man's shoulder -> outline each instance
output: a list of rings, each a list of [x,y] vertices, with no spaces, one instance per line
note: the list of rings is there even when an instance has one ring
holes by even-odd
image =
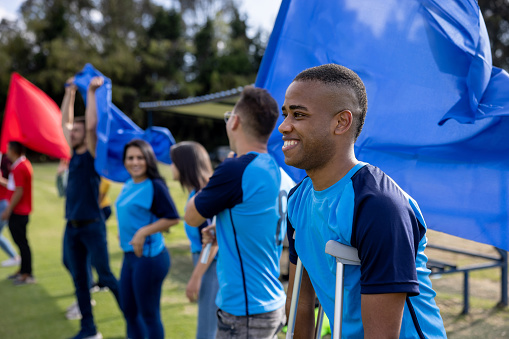
[[[31,175],[32,171],[32,166],[29,160],[25,158],[21,161],[20,161],[18,165],[13,168],[12,168],[11,172],[14,174],[19,173],[25,173]]]
[[[306,176],[298,183],[291,189],[288,195],[288,199],[295,195],[301,195],[306,191],[310,184],[312,185],[311,180],[308,176]]]
[[[409,196],[390,176],[377,167],[368,164],[352,176],[352,182],[356,201],[356,205],[359,205],[361,200],[364,205],[368,206],[372,209],[392,210],[402,205],[408,205],[411,198]]]
[[[26,170],[31,174],[33,170],[33,168],[31,162],[27,159],[25,159],[22,163]]]
[[[88,149],[82,153],[78,153],[75,151],[73,151],[71,159],[90,159],[94,160],[94,158],[91,153],[90,153]]]
[[[257,157],[257,154],[251,153],[240,156],[241,157],[229,158],[225,159],[217,168],[217,169],[238,170],[244,169],[248,165]]]
[[[243,155],[237,158],[227,158],[216,168],[214,172],[214,176],[216,180],[225,181],[229,182],[236,179],[240,180],[245,172],[247,167],[257,158],[257,154],[249,154]]]

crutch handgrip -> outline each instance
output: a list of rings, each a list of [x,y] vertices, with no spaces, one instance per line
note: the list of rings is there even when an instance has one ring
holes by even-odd
[[[343,244],[333,240],[327,242],[325,250],[326,253],[336,258],[336,260],[346,265],[360,265],[360,260],[358,256],[358,252],[357,249]]]

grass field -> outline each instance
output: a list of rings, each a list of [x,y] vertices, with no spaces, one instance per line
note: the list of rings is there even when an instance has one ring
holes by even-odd
[[[14,268],[0,268],[0,339],[51,339],[72,337],[79,329],[79,320],[71,321],[65,319],[65,309],[74,301],[72,281],[61,263],[61,245],[64,226],[64,200],[58,197],[55,186],[56,164],[36,164],[34,168],[34,209],[29,226],[29,240],[33,251],[34,271],[38,284],[14,287],[11,282],[2,278],[13,272]],[[471,293],[470,314],[466,316],[460,315],[462,308],[462,275],[452,275],[432,280],[438,294],[437,301],[441,309],[449,338],[500,338],[509,337],[509,310],[494,307],[500,298],[499,270],[493,269],[473,273],[471,277]],[[163,287],[162,302],[162,315],[167,338],[195,338],[196,304],[189,303],[185,296],[185,287],[192,270],[192,262],[183,228],[180,224],[172,228],[166,239],[171,254],[172,266]],[[111,293],[101,292],[92,295],[97,304],[93,310],[98,328],[105,338],[114,339],[125,338],[125,323]],[[117,238],[116,221],[113,216],[107,223],[111,267],[115,275],[119,275],[122,257]],[[430,231],[430,242],[491,253],[490,247]],[[168,166],[161,166],[162,172],[167,179],[171,193],[181,214],[187,196],[176,182],[172,182]],[[429,249],[428,256],[468,264],[470,260],[457,255],[446,255]],[[110,198],[115,199],[121,186],[114,183],[110,193]],[[5,253],[0,252],[0,261],[6,259]],[[6,228],[3,235],[10,236]]]

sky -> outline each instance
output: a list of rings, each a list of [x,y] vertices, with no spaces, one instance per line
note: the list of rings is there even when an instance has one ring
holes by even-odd
[[[271,32],[282,0],[239,0],[240,8],[241,13],[246,13],[248,17],[248,25],[251,29],[255,30],[260,27],[267,32]],[[23,0],[0,0],[0,20],[3,18],[14,19],[18,16],[17,12]],[[157,0],[158,3],[164,3],[164,0]]]

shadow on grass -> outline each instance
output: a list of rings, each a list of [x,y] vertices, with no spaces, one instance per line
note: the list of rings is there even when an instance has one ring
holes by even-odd
[[[454,314],[443,312],[444,321],[446,324],[448,338],[495,338],[504,337],[507,333],[507,322],[502,320],[508,316],[508,312],[507,308],[501,308],[496,306],[492,308],[480,309],[471,309],[470,313],[466,315],[458,313]],[[459,310],[458,307],[455,311]]]
[[[0,282],[0,301],[2,306],[0,308],[0,338],[19,339],[30,338],[34,339],[43,338],[64,338],[71,335],[76,331],[76,327],[71,324],[65,317],[62,311],[55,302],[54,297],[49,294],[44,285],[39,284],[20,286],[13,286],[12,281],[4,280]]]
[[[192,261],[190,252],[189,245],[185,244],[180,244],[176,245],[172,245],[169,249],[171,260],[171,266],[170,270],[169,275],[173,281],[179,284],[183,284],[186,286],[194,268]]]

